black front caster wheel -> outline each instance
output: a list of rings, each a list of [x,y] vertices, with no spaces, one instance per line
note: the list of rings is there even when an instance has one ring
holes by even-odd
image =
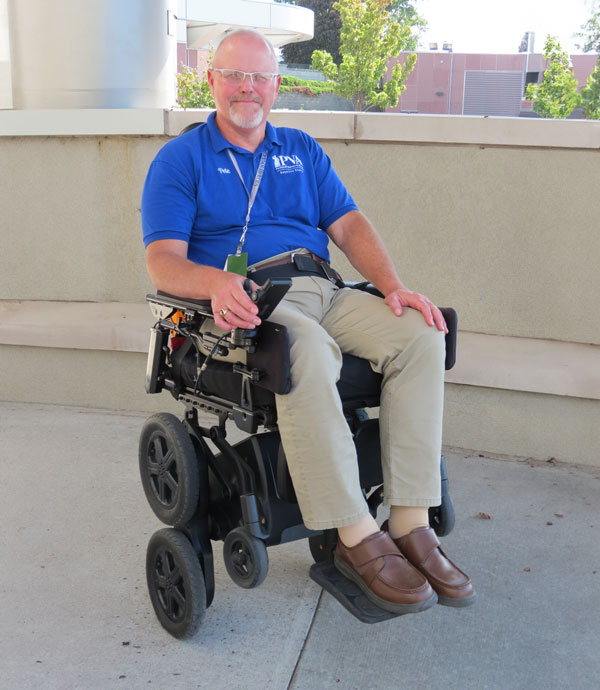
[[[180,639],[192,637],[197,631],[205,617],[207,604],[204,578],[199,561],[190,542],[183,533],[175,529],[166,528],[156,532],[151,538],[147,548],[146,567],[147,584],[153,608],[162,626],[173,636]]]
[[[231,578],[238,586],[249,589],[259,586],[264,580],[268,572],[268,556],[266,546],[262,540],[249,534],[242,528],[236,528],[228,533],[224,541],[223,553],[225,566]]]
[[[139,464],[142,483],[146,497],[152,509],[158,518],[167,525],[181,527],[191,519],[197,507],[199,492],[199,467],[193,443],[183,423],[172,414],[160,413],[148,418],[143,425],[139,445]]]
[[[442,502],[440,506],[432,507],[429,508],[429,521],[430,525],[439,537],[447,536],[453,530],[455,522],[455,512],[453,502],[449,495],[447,494],[442,496]]]

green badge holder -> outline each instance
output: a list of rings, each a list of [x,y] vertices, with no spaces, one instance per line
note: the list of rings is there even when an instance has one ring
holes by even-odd
[[[244,277],[247,275],[248,255],[245,251],[244,253],[238,254],[228,255],[225,266],[225,270],[231,272],[238,274]]]

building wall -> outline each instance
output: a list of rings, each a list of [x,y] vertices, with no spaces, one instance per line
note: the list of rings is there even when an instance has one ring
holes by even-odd
[[[507,72],[505,71],[536,72],[540,73],[540,81],[545,67],[542,55],[521,53],[504,55],[452,53],[442,52],[419,53],[416,66],[407,79],[406,88],[397,107],[391,109],[387,112],[407,112],[427,114],[462,114],[463,110],[465,72],[469,70]],[[597,61],[597,55],[580,55],[572,57],[574,72],[580,87],[584,86]],[[398,60],[391,62],[390,69],[397,61],[401,62],[405,60],[407,53],[402,53]],[[530,104],[523,98],[522,109],[530,109]]]
[[[571,56],[574,73],[579,85],[579,89],[586,85],[587,80],[589,76],[598,62],[599,56],[597,55],[590,54],[586,55],[575,55]]]

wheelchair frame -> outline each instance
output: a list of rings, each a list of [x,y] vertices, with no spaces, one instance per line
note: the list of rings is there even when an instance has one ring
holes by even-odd
[[[154,394],[167,390],[186,407],[183,422],[172,414],[157,413],[146,420],[140,436],[139,461],[142,484],[152,510],[170,528],[158,530],[151,538],[147,549],[146,570],[149,593],[157,618],[168,632],[181,639],[197,633],[215,593],[212,541],[223,541],[225,567],[236,584],[247,589],[263,583],[268,571],[267,547],[307,537],[314,560],[310,575],[363,622],[375,622],[395,616],[374,606],[331,565],[337,537],[337,530],[313,531],[304,527],[277,429],[273,394],[289,391],[289,343],[285,327],[266,321],[254,330],[215,331],[210,302],[184,299],[162,293],[146,296],[157,321],[151,332],[146,374],[146,393]],[[343,408],[357,447],[361,485],[374,516],[383,496],[379,452],[378,420],[369,418],[364,408],[379,404],[375,378],[372,391],[354,398]],[[445,463],[442,455],[442,505],[430,510],[430,523],[439,535],[449,534],[454,524],[454,510],[449,494]],[[446,337],[446,369],[453,367],[456,349],[456,313],[451,308],[442,309],[450,331]],[[227,439],[226,423],[229,419],[248,437],[232,445]],[[216,415],[218,423],[207,427],[200,425],[198,411]],[[346,283],[350,287],[380,294],[368,283]],[[358,365],[365,361],[344,354]],[[220,393],[219,387],[228,388],[229,394]],[[219,452],[213,452],[209,440]]]

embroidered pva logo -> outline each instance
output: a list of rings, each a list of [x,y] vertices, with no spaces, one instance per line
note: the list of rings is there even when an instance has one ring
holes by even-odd
[[[276,171],[282,174],[297,172],[303,172],[303,164],[300,158],[296,155],[292,154],[293,155],[281,155],[272,157]]]
[[[221,174],[230,174],[230,169],[228,168],[219,167],[217,171]]]

